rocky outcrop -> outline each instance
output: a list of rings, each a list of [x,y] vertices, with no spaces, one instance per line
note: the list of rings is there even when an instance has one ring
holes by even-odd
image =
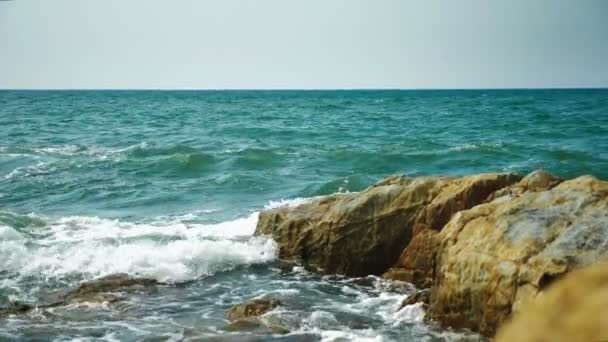
[[[523,178],[510,174],[484,174],[459,178],[439,177],[408,178],[404,177],[390,177],[357,194],[334,195],[292,208],[278,208],[261,213],[255,234],[269,234],[278,242],[281,258],[300,260],[310,268],[353,276],[382,273],[385,278],[407,281],[431,290],[406,299],[405,305],[417,302],[429,303],[427,317],[448,326],[470,329],[491,336],[500,324],[519,311],[524,303],[532,301],[552,283],[570,271],[608,258],[608,183],[586,176],[566,181],[542,171],[536,171]]]
[[[282,334],[290,332],[287,328],[279,324],[265,321],[261,319],[262,315],[272,310],[281,305],[279,300],[272,298],[257,298],[244,303],[233,306],[226,312],[225,317],[231,322],[223,329],[227,331],[239,331],[254,332],[264,334],[268,333],[275,334]]]
[[[104,302],[113,303],[125,299],[120,293],[146,291],[154,291],[160,283],[153,279],[141,278],[133,278],[126,274],[113,274],[101,278],[85,282],[76,288],[71,290],[54,293],[50,295],[42,302],[37,304],[17,303],[13,303],[5,308],[0,308],[0,319],[13,315],[26,314],[35,309],[45,309],[79,303],[97,303]]]
[[[537,296],[548,285],[570,270],[597,262],[608,255],[608,183],[589,176],[583,176],[560,184],[546,191],[508,192],[490,202],[457,213],[437,236],[437,246],[429,317],[450,326],[471,329],[487,335],[493,335],[498,325],[519,309],[523,303]]]
[[[279,256],[284,259],[299,259],[310,268],[352,276],[362,276],[370,274],[382,274],[398,260],[404,249],[417,233],[430,230],[438,232],[455,213],[482,203],[495,191],[516,183],[522,178],[514,174],[482,174],[458,178],[438,177],[409,178],[405,177],[390,177],[359,193],[330,196],[292,208],[279,208],[261,212],[255,235],[270,235],[279,244]],[[423,263],[422,258],[415,262]]]
[[[602,263],[595,266],[572,272],[554,284],[540,297],[522,308],[521,312],[515,316],[513,320],[501,327],[496,337],[495,342],[545,342],[596,341],[608,341],[608,264]]]
[[[421,288],[427,288],[431,286],[434,279],[436,252],[438,248],[439,239],[437,235],[441,228],[439,224],[434,225],[417,232],[411,241],[401,254],[396,264],[382,276],[388,279],[407,281]],[[563,181],[562,179],[554,176],[542,170],[538,170],[531,173],[518,182],[500,189],[489,194],[488,198],[484,201],[480,200],[483,194],[467,205],[459,207],[463,209],[471,208],[474,204],[478,204],[490,201],[497,198],[507,196],[511,198],[520,196],[526,192],[537,192],[549,190]],[[434,208],[445,208],[450,201],[437,201]],[[457,189],[451,196],[458,196],[458,191]],[[445,219],[441,219],[439,223],[446,223]],[[434,211],[427,216],[432,216]],[[470,195],[464,193],[465,197]],[[446,194],[451,195],[446,190]],[[459,196],[463,197],[463,193]]]

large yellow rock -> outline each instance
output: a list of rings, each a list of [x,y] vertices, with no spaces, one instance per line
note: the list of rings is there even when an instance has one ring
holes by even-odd
[[[570,273],[562,279],[557,282],[535,300],[525,306],[511,321],[500,328],[495,340],[497,342],[561,342],[584,341],[608,341],[608,264],[602,263],[597,265]]]
[[[523,303],[533,298],[554,280],[572,269],[594,263],[608,254],[608,183],[589,176],[584,176],[559,184],[550,190],[537,192],[527,191],[504,195],[490,202],[456,214],[438,235],[434,274],[435,274],[428,317],[454,327],[467,328],[492,336],[498,325],[519,309]]]
[[[415,233],[426,230],[440,230],[453,214],[483,202],[495,191],[520,181],[521,177],[513,174],[482,174],[458,178],[436,177],[407,178],[403,177],[388,178],[359,193],[331,196],[292,208],[279,208],[261,212],[255,235],[270,235],[279,245],[279,256],[284,259],[299,259],[312,268],[352,276],[362,276],[370,274],[381,274],[394,264]]]

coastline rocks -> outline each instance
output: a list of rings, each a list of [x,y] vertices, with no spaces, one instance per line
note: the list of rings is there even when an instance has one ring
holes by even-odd
[[[495,341],[500,342],[518,341],[523,342],[535,342],[604,341],[608,341],[608,264],[602,263],[580,270],[574,271],[555,283],[537,300],[525,306],[519,314],[510,322],[501,327],[498,332]]]
[[[454,213],[482,203],[495,191],[516,183],[521,177],[514,174],[482,174],[458,178],[442,177],[422,177],[418,178],[390,177],[359,193],[329,196],[292,208],[280,208],[263,211],[260,215],[255,235],[269,235],[279,244],[279,256],[284,259],[299,259],[308,267],[326,272],[337,273],[349,276],[363,276],[371,274],[381,274],[394,264],[415,235],[426,230],[440,230]]]
[[[512,174],[485,174],[463,177],[390,177],[359,193],[330,196],[290,208],[279,208],[261,212],[255,235],[269,235],[279,244],[279,257],[302,261],[308,268],[351,276],[382,274],[384,278],[406,281],[429,290],[405,299],[404,304],[428,303],[427,319],[435,320],[445,326],[469,329],[492,337],[498,327],[545,291],[547,287],[570,271],[608,259],[608,183],[587,175],[566,181],[542,171],[535,171],[523,178]]]
[[[608,255],[608,183],[589,176],[585,176],[563,182],[547,191],[534,192],[526,191],[515,195],[505,194],[491,202],[457,213],[436,237],[437,247],[434,270],[434,278],[429,311],[429,317],[452,327],[472,329],[486,335],[493,335],[498,325],[520,309],[521,305],[535,297],[551,283],[570,270],[597,262]]]

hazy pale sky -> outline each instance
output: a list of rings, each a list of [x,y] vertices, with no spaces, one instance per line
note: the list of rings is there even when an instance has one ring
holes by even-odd
[[[596,0],[409,1],[405,0],[134,0],[0,0],[0,88],[367,88],[604,87],[608,87],[608,1]]]

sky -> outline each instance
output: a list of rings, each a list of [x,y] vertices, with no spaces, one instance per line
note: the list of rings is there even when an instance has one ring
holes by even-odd
[[[466,0],[458,1],[422,0],[418,1],[398,0],[127,0],[0,0],[0,89],[232,89],[463,88],[608,87],[608,1],[600,0]]]

